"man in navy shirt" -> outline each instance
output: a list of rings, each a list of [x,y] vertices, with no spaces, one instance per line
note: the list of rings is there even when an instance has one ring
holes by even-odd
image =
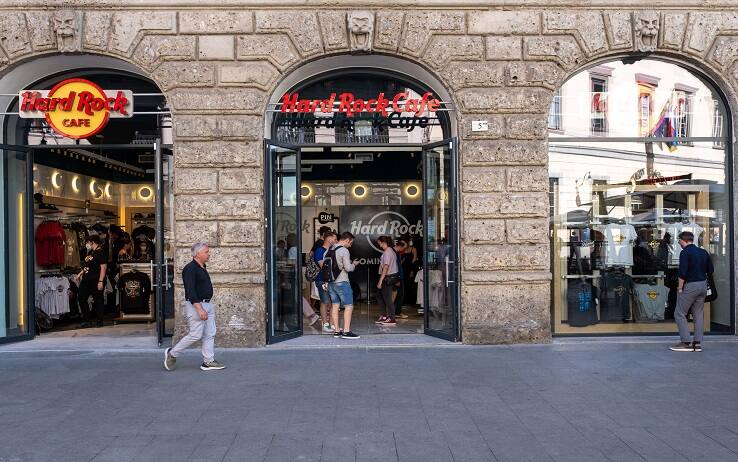
[[[329,310],[331,306],[331,300],[327,288],[326,280],[324,282],[320,271],[314,282],[318,291],[320,302],[320,316],[323,321],[321,330],[325,333],[334,333],[334,327],[328,322],[329,316]],[[322,268],[325,253],[332,247],[336,240],[336,233],[329,228],[323,231],[321,238],[316,244],[312,252],[312,257],[318,265]],[[323,284],[326,284],[325,289]]]
[[[708,274],[712,274],[714,270],[709,254],[705,250],[694,245],[694,236],[692,232],[684,231],[678,235],[679,244],[682,248],[679,257],[677,300],[675,312],[675,319],[679,329],[681,342],[669,348],[673,351],[702,351],[701,343],[703,338],[704,322],[703,315],[705,298],[707,294],[707,280]],[[694,320],[694,338],[690,344],[690,332],[686,316],[691,307]]]
[[[192,246],[192,252],[193,260],[183,268],[182,276],[186,300],[184,316],[188,325],[188,334],[181,339],[173,348],[166,348],[165,353],[164,366],[166,370],[174,370],[176,363],[176,358],[186,349],[195,343],[201,341],[203,361],[200,367],[202,371],[220,370],[226,367],[214,359],[214,340],[216,329],[214,306],[211,302],[213,295],[213,287],[205,265],[210,257],[209,247],[206,243],[198,242]]]

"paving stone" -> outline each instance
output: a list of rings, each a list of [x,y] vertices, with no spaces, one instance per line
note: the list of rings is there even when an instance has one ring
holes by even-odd
[[[200,352],[186,352],[176,373],[162,372],[160,351],[134,353],[88,352],[61,355],[30,351],[18,354],[0,347],[0,392],[5,398],[0,408],[5,423],[0,429],[0,460],[183,461],[187,460],[330,461],[631,461],[738,460],[738,432],[732,386],[738,378],[738,368],[731,360],[738,351],[738,342],[708,342],[710,355],[672,355],[665,349],[672,339],[658,343],[620,344],[590,342],[536,346],[428,348],[272,349],[217,351],[230,368],[220,374],[202,374],[196,367]],[[679,393],[678,380],[685,376],[702,384],[698,401]],[[673,423],[696,418],[700,423],[688,429],[676,429]]]

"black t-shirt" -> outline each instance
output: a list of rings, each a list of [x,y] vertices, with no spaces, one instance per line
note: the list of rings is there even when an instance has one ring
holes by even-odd
[[[131,271],[121,276],[118,281],[118,288],[120,292],[120,306],[122,311],[129,314],[137,314],[148,313],[151,290],[151,281],[148,275],[137,271]]]
[[[597,288],[593,286],[589,280],[570,279],[567,286],[568,290],[567,297],[568,325],[575,327],[582,327],[599,323],[595,299],[597,296]]]
[[[107,263],[107,257],[102,248],[98,247],[98,248],[89,252],[82,263],[81,262],[83,273],[82,280],[86,282],[92,281],[97,282],[104,280],[100,274],[100,266]]]
[[[631,277],[624,273],[619,271],[612,271],[605,274],[602,278],[600,297],[600,321],[622,321],[627,319],[630,309],[630,295],[632,291],[633,285]]]

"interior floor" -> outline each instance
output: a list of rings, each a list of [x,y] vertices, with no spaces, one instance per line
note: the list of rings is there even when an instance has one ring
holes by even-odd
[[[387,326],[375,324],[381,314],[379,306],[374,303],[368,304],[364,302],[356,305],[352,316],[351,329],[354,333],[361,335],[380,334],[421,334],[424,332],[423,327],[423,314],[418,312],[416,307],[403,306],[402,312],[407,318],[398,317],[396,326]],[[321,331],[320,321],[311,326],[309,319],[304,319],[303,335],[332,335]],[[343,309],[339,316],[341,325],[343,325]],[[319,315],[319,310],[315,313]]]

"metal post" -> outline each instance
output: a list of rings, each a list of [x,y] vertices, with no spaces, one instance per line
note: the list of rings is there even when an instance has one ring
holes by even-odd
[[[164,293],[167,283],[164,279],[164,266],[166,263],[164,260],[164,231],[163,227],[164,219],[164,202],[163,179],[163,162],[161,148],[161,139],[157,138],[154,144],[155,156],[155,189],[156,193],[155,200],[155,263],[154,267],[155,274],[151,274],[157,281],[155,294],[158,343],[161,347],[165,331],[164,306]]]

